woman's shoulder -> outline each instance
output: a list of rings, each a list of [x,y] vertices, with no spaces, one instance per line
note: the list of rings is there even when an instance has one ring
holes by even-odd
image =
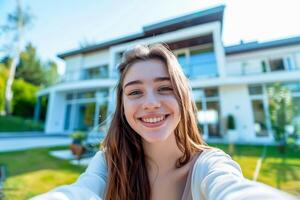
[[[103,151],[98,151],[95,155],[91,160],[88,166],[86,171],[90,173],[94,173],[99,174],[106,175],[107,171],[107,164],[105,156],[105,152]]]
[[[217,148],[211,147],[207,147],[202,149],[198,156],[196,163],[201,164],[208,164],[213,161],[216,160],[220,161],[229,160],[227,159],[232,160],[230,156],[224,152],[224,151]]]
[[[210,147],[212,148],[206,148],[202,150],[195,163],[193,169],[193,173],[195,177],[196,175],[198,180],[200,180],[212,172],[216,170],[220,172],[229,173],[234,174],[240,177],[243,177],[241,168],[240,167],[238,163],[231,159],[231,157],[223,151],[217,148],[216,148]]]

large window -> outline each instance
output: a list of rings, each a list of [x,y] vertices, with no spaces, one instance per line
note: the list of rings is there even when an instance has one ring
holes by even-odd
[[[270,71],[280,71],[285,69],[284,64],[284,60],[281,58],[277,58],[279,59],[270,59],[269,61]]]
[[[64,127],[66,131],[80,130],[85,131],[89,131],[93,130],[103,131],[99,129],[105,125],[105,119],[107,118],[108,96],[108,89],[102,89],[97,91],[90,91],[74,92],[66,94],[66,102],[67,100],[65,115],[65,122]]]
[[[248,87],[249,92],[250,96],[252,109],[254,121],[254,128],[256,136],[260,137],[264,137],[268,136],[271,129],[270,121],[268,113],[268,99],[265,86],[261,85],[253,85]]]
[[[220,125],[220,107],[218,89],[216,88],[208,88],[202,89],[198,88],[200,89],[194,89],[193,92],[198,112],[197,115],[198,120],[198,124],[201,129],[201,130],[204,135],[208,135],[210,137],[219,137],[221,136]]]
[[[95,106],[96,105],[95,102],[91,102],[93,103],[82,103],[76,104],[75,109],[75,119],[76,117],[75,123],[73,128],[76,130],[89,131],[94,125]]]
[[[292,56],[284,56],[286,57],[281,57],[268,59],[261,61],[261,66],[262,70],[261,71],[265,73],[266,72],[286,71],[296,70],[295,69],[295,64],[292,58]]]
[[[190,58],[189,63],[191,72],[191,77],[214,77],[218,75],[218,71],[216,62],[215,55],[212,48],[205,48],[203,49],[195,49],[190,51]]]
[[[265,111],[264,106],[263,100],[259,99],[255,100],[252,100],[252,106],[254,118],[254,126],[255,132],[257,136],[267,136],[268,134],[267,125],[266,125],[267,120]]]
[[[189,78],[210,77],[214,77],[218,76],[218,69],[215,56],[214,50],[212,44],[207,44],[209,45],[198,46],[200,47],[194,47],[190,49],[180,50],[174,53],[178,56],[177,57],[179,62],[182,67],[184,72]]]
[[[83,71],[82,77],[84,80],[93,79],[108,78],[108,65],[101,65],[103,66],[99,66],[85,69]]]
[[[270,111],[271,107],[270,106],[268,92],[269,88],[274,86],[274,84],[269,84],[265,85],[252,85],[248,87],[251,101],[254,121],[254,126],[256,135],[260,137],[269,136],[272,132],[272,126],[270,116]],[[288,82],[286,83],[282,83],[281,86],[289,90],[292,98],[293,106],[292,119],[289,125],[286,126],[286,131],[291,134],[295,133],[300,135],[300,82]]]

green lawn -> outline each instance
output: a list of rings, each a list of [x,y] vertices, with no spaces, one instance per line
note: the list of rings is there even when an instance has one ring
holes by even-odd
[[[279,189],[298,196],[300,195],[300,147],[293,147],[288,148],[285,154],[280,154],[276,147],[272,146],[268,146],[266,156],[262,163],[261,169],[258,177],[258,181],[272,186]],[[232,157],[236,161],[239,163],[242,169],[244,176],[252,180],[256,166],[257,161],[261,155],[263,150],[263,146],[235,146],[235,152]],[[218,145],[217,147],[225,151],[229,150],[227,145]]]
[[[57,147],[55,148],[46,148],[12,152],[8,153],[0,153],[0,163],[5,163],[9,172],[5,185],[5,190],[6,200],[17,200],[27,199],[35,195],[46,191],[58,185],[72,183],[84,169],[83,167],[73,166],[66,161],[54,158],[49,155],[49,151],[54,150],[68,148],[66,147]],[[276,147],[267,147],[267,155],[262,164],[262,167],[258,179],[260,181],[295,195],[300,195],[300,149],[298,148],[288,149],[287,153],[283,156],[277,151]],[[235,146],[235,152],[233,155],[233,159],[237,161],[241,166],[245,177],[252,179],[257,161],[262,152],[263,148],[262,146]],[[226,151],[229,149],[226,145],[218,145],[217,147]]]
[[[67,147],[57,147],[55,148],[33,149],[34,150],[19,151],[7,153],[0,153],[0,163],[4,163],[6,165],[8,173],[8,177],[5,183],[5,200],[24,200],[55,187],[62,184],[66,184],[74,182],[81,172],[82,173],[85,168],[72,165],[67,161],[58,159],[53,157],[49,155],[49,151],[54,150],[66,148]]]
[[[12,116],[0,116],[0,135],[2,131],[3,132],[11,132],[30,131],[43,131],[44,129],[44,125],[40,123],[34,122],[33,120],[29,119],[25,119],[20,117]]]

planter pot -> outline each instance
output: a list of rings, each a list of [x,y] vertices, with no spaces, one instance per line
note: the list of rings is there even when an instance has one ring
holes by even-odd
[[[77,158],[79,158],[84,154],[86,149],[85,148],[83,145],[79,144],[71,144],[70,147],[70,149],[73,155],[77,156]]]

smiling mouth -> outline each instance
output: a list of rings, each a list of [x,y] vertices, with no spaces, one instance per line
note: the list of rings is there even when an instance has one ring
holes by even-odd
[[[168,114],[166,115],[165,115],[158,117],[145,117],[139,118],[140,121],[147,124],[154,124],[152,125],[156,124],[159,124],[166,120],[166,118],[170,115]]]

